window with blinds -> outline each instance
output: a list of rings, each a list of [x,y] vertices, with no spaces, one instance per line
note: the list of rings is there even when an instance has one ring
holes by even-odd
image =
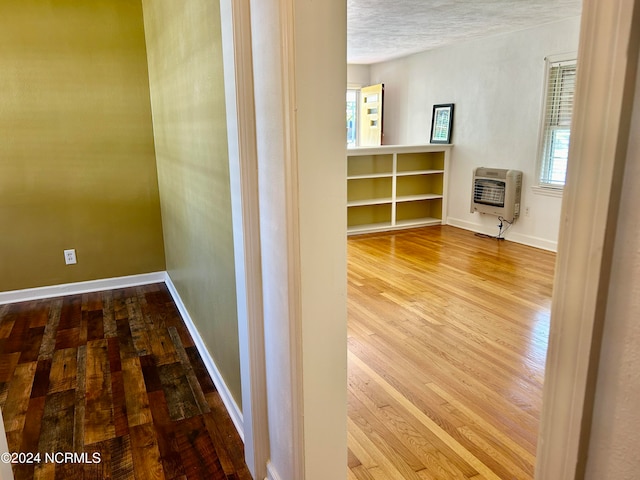
[[[576,60],[566,61],[548,62],[548,68],[546,98],[543,114],[542,150],[541,157],[539,183],[543,187],[562,187],[565,183],[570,136],[571,123],[576,75]]]

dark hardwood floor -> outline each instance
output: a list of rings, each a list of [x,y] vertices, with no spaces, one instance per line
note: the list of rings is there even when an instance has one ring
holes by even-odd
[[[113,479],[252,480],[243,459],[243,446],[186,328],[164,283],[6,305],[0,305],[0,399],[10,452],[40,453],[40,462],[13,465],[16,480],[39,479]],[[60,453],[73,452],[86,455],[65,459]]]
[[[511,242],[477,237],[473,233],[446,225],[397,232],[355,236],[348,239],[348,442],[349,452],[348,479],[353,480],[531,480],[533,476],[548,336],[555,254]]]

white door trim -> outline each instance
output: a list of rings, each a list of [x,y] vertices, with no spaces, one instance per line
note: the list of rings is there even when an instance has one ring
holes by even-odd
[[[6,434],[1,409],[0,411],[0,453],[5,455],[9,453]],[[11,463],[4,461],[5,459],[0,461],[0,480],[13,480],[14,478]]]
[[[254,479],[264,479],[269,458],[269,439],[267,407],[261,261],[261,253],[257,157],[251,37],[251,29],[249,0],[220,0],[225,90],[234,242],[242,398],[243,426],[245,449],[245,460]]]
[[[554,291],[551,314],[551,324],[535,479],[540,480],[575,480],[583,478],[589,439],[592,408],[600,349],[600,340],[607,300],[610,268],[620,194],[620,183],[625,161],[632,102],[628,100],[635,86],[639,24],[637,11],[640,0],[584,0],[578,58],[578,73],[567,181],[564,193]]]

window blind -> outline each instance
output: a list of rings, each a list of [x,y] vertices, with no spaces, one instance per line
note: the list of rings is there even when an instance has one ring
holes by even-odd
[[[564,185],[566,176],[571,124],[576,78],[576,65],[575,61],[554,62],[549,64],[548,73],[546,99],[544,113],[544,125],[542,158],[540,176],[540,185],[545,186],[551,186],[560,187]]]

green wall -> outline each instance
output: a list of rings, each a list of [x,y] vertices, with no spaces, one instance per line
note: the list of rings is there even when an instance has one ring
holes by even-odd
[[[141,2],[96,0],[88,1],[0,0],[0,237],[0,291],[4,291],[165,270],[151,115]],[[64,265],[63,249],[76,248],[78,263],[72,266]]]
[[[230,192],[221,44],[219,3],[211,0],[143,0],[155,142],[165,244],[167,270],[194,322],[237,404],[241,405],[241,391]]]

